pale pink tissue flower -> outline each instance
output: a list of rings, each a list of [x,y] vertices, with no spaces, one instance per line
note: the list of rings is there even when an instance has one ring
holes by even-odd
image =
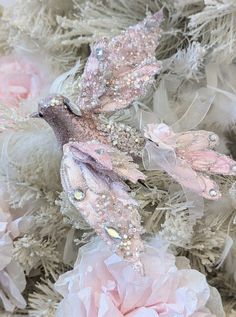
[[[20,229],[24,222],[22,217],[14,216],[9,208],[7,201],[6,192],[5,194],[1,189],[0,194],[0,299],[6,311],[13,312],[16,307],[23,309],[26,305],[25,300],[21,294],[24,289],[26,285],[26,282],[23,270],[19,264],[13,259],[13,241],[20,233]]]
[[[134,270],[131,264],[117,255],[111,252],[104,242],[94,241],[80,249],[78,258],[75,264],[74,269],[60,276],[55,286],[56,290],[64,297],[60,303],[57,310],[56,317],[174,317],[211,317],[216,316],[207,307],[207,303],[210,298],[210,289],[203,274],[195,270],[189,269],[178,269],[175,264],[175,257],[167,251],[166,245],[161,242],[156,246],[146,245],[146,250],[142,257],[142,263],[144,264],[145,276]]]
[[[25,300],[21,294],[25,287],[26,283],[23,270],[18,263],[13,260],[13,241],[10,234],[7,230],[7,223],[0,222],[0,273],[0,298],[3,304],[5,310],[10,312],[14,311],[15,307],[22,308],[26,306]]]

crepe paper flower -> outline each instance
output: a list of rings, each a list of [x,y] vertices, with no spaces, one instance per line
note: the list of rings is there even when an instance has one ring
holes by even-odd
[[[208,175],[220,174],[225,175],[236,175],[236,162],[227,156],[214,151],[214,147],[218,144],[218,137],[215,133],[203,130],[195,131],[190,131],[179,133],[174,133],[172,128],[163,123],[161,124],[148,124],[144,130],[145,137],[150,140],[146,144],[143,158],[144,166],[148,169],[155,169],[161,167],[185,188],[189,189],[201,196],[208,199],[215,200],[219,199],[221,196],[218,185]]]
[[[160,35],[160,24],[163,18],[162,11],[148,17],[142,22],[129,28],[120,35],[111,39],[104,39],[95,44],[89,57],[81,80],[79,96],[77,106],[72,104],[68,99],[59,95],[53,95],[46,98],[39,103],[38,116],[43,117],[52,127],[64,153],[61,166],[61,176],[63,188],[68,195],[72,204],[79,210],[87,221],[104,240],[111,246],[112,250],[132,262],[136,268],[141,271],[140,254],[143,250],[143,244],[141,238],[143,232],[136,202],[128,195],[129,187],[123,182],[127,179],[135,183],[140,179],[144,179],[144,175],[137,170],[137,166],[132,162],[132,158],[114,148],[110,141],[108,133],[99,130],[99,120],[98,113],[117,110],[127,107],[136,99],[144,96],[154,81],[154,76],[160,72],[161,64],[155,59],[155,51]]]
[[[22,308],[26,307],[26,302],[20,292],[24,290],[26,283],[23,270],[12,258],[13,246],[13,242],[9,232],[7,230],[7,222],[0,222],[0,260],[1,258],[0,265],[0,298],[6,311],[13,312],[15,307]]]
[[[26,284],[25,278],[23,270],[20,265],[13,260],[13,239],[20,235],[20,227],[24,225],[22,217],[19,217],[14,220],[11,214],[4,191],[1,190],[0,195],[0,298],[3,304],[5,310],[10,312],[14,311],[15,307],[22,308],[26,307],[26,303],[21,293],[24,289]]]
[[[48,82],[47,76],[45,76],[45,72],[42,70],[42,66],[40,62],[31,59],[20,55],[11,55],[7,56],[0,57],[0,102],[7,106],[11,107],[15,107],[19,106],[19,103],[30,98],[38,98],[40,93],[45,85],[45,81]]]
[[[189,269],[178,269],[175,264],[175,257],[167,251],[167,245],[162,240],[159,239],[146,246],[146,251],[141,258],[144,264],[145,276],[141,275],[132,268],[131,264],[117,255],[112,253],[103,242],[94,242],[80,248],[78,257],[73,270],[61,275],[55,285],[55,289],[64,297],[57,309],[56,317],[108,317],[112,316],[117,317],[174,317],[178,316],[185,317],[212,317],[216,316],[207,307],[207,303],[210,297],[210,289],[203,274],[195,270]]]

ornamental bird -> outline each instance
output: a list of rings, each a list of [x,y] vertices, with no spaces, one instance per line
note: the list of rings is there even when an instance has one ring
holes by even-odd
[[[160,26],[163,16],[160,11],[134,26],[130,27],[120,35],[110,39],[105,38],[96,43],[91,49],[91,53],[86,64],[81,80],[80,90],[76,107],[71,104],[68,98],[60,95],[51,95],[40,102],[37,116],[43,118],[53,129],[57,139],[63,150],[63,154],[61,166],[61,175],[62,185],[72,204],[79,210],[86,220],[102,239],[106,241],[116,253],[133,263],[135,268],[141,271],[142,267],[140,257],[143,247],[141,236],[143,232],[138,211],[138,203],[129,195],[129,188],[124,180],[135,182],[146,177],[140,172],[130,156],[114,147],[109,140],[109,135],[99,129],[99,114],[114,111],[128,107],[135,100],[144,96],[154,81],[154,76],[160,72],[162,64],[155,59],[155,52],[161,32]]]

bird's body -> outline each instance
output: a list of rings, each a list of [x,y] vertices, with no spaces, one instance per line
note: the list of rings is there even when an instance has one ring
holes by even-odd
[[[61,169],[61,179],[63,188],[72,204],[76,207],[99,236],[118,254],[132,263],[138,270],[142,272],[141,254],[144,250],[144,246],[141,236],[144,231],[141,222],[141,218],[138,211],[138,203],[130,194],[130,189],[124,181],[128,180],[134,183],[141,179],[145,179],[145,175],[138,170],[138,165],[133,162],[133,158],[128,155],[125,148],[123,152],[116,148],[110,140],[108,132],[99,129],[99,114],[122,109],[128,107],[132,102],[146,94],[155,77],[161,70],[161,63],[156,60],[155,52],[160,32],[159,26],[162,20],[162,12],[160,11],[134,26],[129,28],[120,35],[112,39],[102,39],[93,46],[81,79],[77,104],[74,108],[67,98],[60,95],[53,95],[46,98],[39,103],[38,115],[44,118],[53,129],[57,139],[63,150]],[[229,158],[216,152],[212,148],[217,139],[216,135],[206,131],[192,131],[176,134],[166,125],[149,124],[145,130],[144,136],[148,140],[145,147],[146,163],[156,163],[153,165],[161,166],[184,187],[189,188],[200,196],[210,199],[218,199],[220,195],[215,182],[205,173],[212,174],[236,175],[236,162]]]
[[[103,39],[94,45],[85,67],[81,80],[81,87],[78,97],[78,104],[73,108],[68,98],[58,95],[53,95],[46,98],[39,103],[38,115],[46,120],[54,131],[57,139],[63,150],[63,154],[61,166],[61,177],[63,188],[71,202],[80,212],[101,238],[108,243],[115,252],[134,264],[138,270],[142,271],[140,256],[144,248],[141,236],[143,229],[138,209],[138,202],[129,195],[130,188],[126,185],[125,179],[135,183],[140,179],[145,179],[144,174],[138,170],[138,165],[133,162],[133,158],[113,146],[110,141],[108,133],[99,129],[99,113],[114,111],[127,107],[135,100],[145,95],[154,81],[154,76],[160,72],[162,64],[155,59],[155,52],[160,33],[160,25],[163,15],[160,11],[134,26],[129,28],[120,35],[112,39]]]
[[[58,142],[62,146],[71,141],[86,142],[96,140],[100,142],[105,144],[109,144],[108,134],[98,129],[99,121],[98,116],[90,112],[83,111],[80,116],[74,114],[70,108],[70,104],[69,100],[61,95],[53,94],[55,95],[50,95],[44,99],[39,103],[39,113],[48,123],[52,128],[54,132]]]

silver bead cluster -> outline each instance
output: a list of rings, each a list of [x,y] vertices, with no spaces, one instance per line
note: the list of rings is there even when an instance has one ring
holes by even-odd
[[[106,123],[101,123],[98,128],[100,130],[107,133],[109,138],[109,140],[112,144],[114,146],[120,150],[127,153],[131,155],[134,155],[138,157],[141,156],[142,151],[145,143],[145,140],[139,131],[134,128],[127,125],[125,125],[121,123],[116,123],[111,121]]]

